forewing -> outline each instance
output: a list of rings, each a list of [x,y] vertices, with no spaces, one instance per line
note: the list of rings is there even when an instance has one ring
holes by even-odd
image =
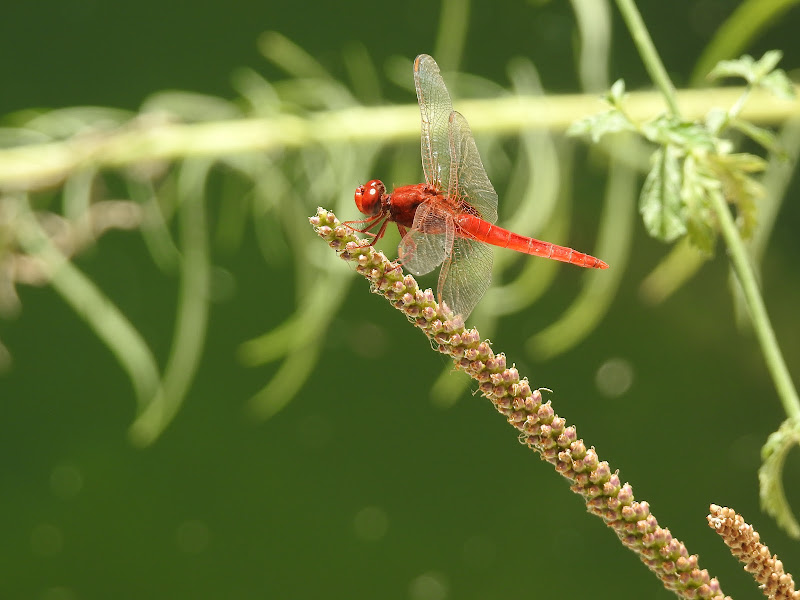
[[[469,126],[465,118],[456,111],[452,111],[449,117],[449,137],[451,161],[450,176],[448,188],[448,196],[452,199],[459,199],[465,201],[486,221],[493,224],[497,219],[497,207],[498,197],[485,171]]]
[[[398,251],[401,262],[407,270],[416,275],[422,275],[431,271],[441,264],[450,253],[452,249],[455,235],[455,226],[451,215],[445,211],[439,210],[432,202],[425,202],[417,207],[412,228],[401,240]]]
[[[473,239],[457,236],[454,241],[452,254],[443,264],[439,279],[439,296],[454,312],[466,319],[485,293],[490,285],[493,260],[493,251],[488,245]]]
[[[442,190],[446,190],[450,179],[450,161],[449,121],[452,110],[452,101],[442,78],[437,64],[431,56],[423,54],[416,58],[414,70],[415,85],[421,114],[421,144],[422,164],[426,182]]]

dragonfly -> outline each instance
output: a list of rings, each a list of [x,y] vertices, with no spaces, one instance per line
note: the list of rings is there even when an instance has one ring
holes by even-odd
[[[357,208],[367,218],[347,223],[351,227],[374,237],[373,245],[383,236],[390,221],[397,225],[401,238],[398,250],[400,264],[415,275],[425,275],[441,265],[437,289],[438,300],[466,319],[488,289],[491,279],[494,246],[590,268],[605,269],[609,266],[600,259],[575,250],[514,233],[496,225],[498,197],[485,171],[467,120],[453,108],[451,99],[437,64],[431,56],[422,53],[414,61],[414,79],[421,116],[421,152],[425,183],[396,187],[392,193],[387,193],[384,183],[376,179],[357,187],[354,197]],[[370,232],[378,226],[377,234]]]

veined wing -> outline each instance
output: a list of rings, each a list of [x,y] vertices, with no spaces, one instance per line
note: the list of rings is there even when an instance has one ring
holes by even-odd
[[[423,54],[416,58],[414,68],[415,85],[421,114],[421,144],[422,164],[426,182],[442,190],[446,190],[450,179],[451,164],[449,133],[449,120],[452,110],[452,102],[435,60],[431,56]]]
[[[416,275],[424,275],[442,264],[438,280],[437,295],[440,301],[444,301],[449,308],[466,319],[489,287],[494,253],[489,246],[472,238],[459,235],[454,217],[450,211],[431,202],[425,202],[417,208],[412,229],[401,240],[399,248],[400,259],[406,269]]]
[[[448,186],[448,196],[452,199],[464,200],[475,209],[480,217],[490,223],[495,223],[497,219],[497,210],[498,196],[489,180],[481,160],[470,128],[465,118],[456,111],[452,111],[449,116],[449,138],[451,165]]]
[[[407,270],[416,275],[423,275],[433,270],[444,261],[446,257],[450,255],[453,247],[455,235],[455,223],[451,214],[429,201],[421,204],[417,207],[412,228],[402,239],[399,245],[399,258]]]
[[[444,262],[440,274],[438,288],[439,297],[457,314],[466,319],[483,296],[490,285],[493,260],[493,252],[490,246],[473,239],[457,235],[454,242],[452,252]]]

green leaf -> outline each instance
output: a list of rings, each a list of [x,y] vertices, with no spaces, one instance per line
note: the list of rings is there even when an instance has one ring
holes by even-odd
[[[783,152],[779,147],[776,136],[772,131],[755,125],[747,121],[739,119],[733,119],[728,123],[731,127],[739,131],[766,149],[776,154],[783,154]]]
[[[716,239],[716,233],[713,227],[710,225],[705,217],[701,217],[689,211],[686,221],[687,223],[687,236],[692,246],[700,252],[703,256],[710,257],[714,256],[714,250]]]
[[[776,68],[782,57],[782,52],[779,50],[769,50],[754,64],[754,72],[756,80],[759,81]]]
[[[738,213],[736,221],[742,236],[745,240],[751,238],[755,230],[757,223],[757,216],[756,199],[760,194],[753,193],[740,196],[736,203]],[[751,184],[760,188],[760,185],[751,178],[747,178]]]
[[[750,55],[744,55],[737,59],[720,61],[708,74],[707,78],[712,81],[728,77],[740,77],[750,82],[754,74],[755,61]]]
[[[683,178],[681,188],[681,196],[686,212],[687,231],[690,242],[705,255],[712,256],[716,239],[715,218],[709,200],[710,194],[721,194],[722,186],[710,173],[703,161],[707,160],[706,155],[702,155],[700,160],[691,154],[686,157],[683,166]]]
[[[763,57],[756,61],[747,54],[735,60],[720,61],[708,75],[709,79],[714,80],[726,77],[742,77],[751,85],[756,85],[762,87],[776,96],[784,99],[791,100],[795,98],[795,90],[791,81],[783,70],[775,68],[783,56],[779,50],[772,50],[765,53]]]
[[[707,128],[702,124],[677,120],[669,116],[663,115],[641,126],[642,132],[648,140],[660,145],[669,145],[684,150],[701,147],[711,150],[715,148],[715,141]]]
[[[713,164],[723,166],[729,172],[738,171],[749,173],[762,172],[766,169],[767,163],[762,157],[748,153],[734,153],[730,154],[721,154],[713,156]]]
[[[779,98],[787,100],[792,100],[796,97],[794,85],[783,70],[779,69],[768,74],[759,81],[759,86],[763,88]]]
[[[722,184],[722,188],[726,200],[735,206],[737,211],[737,224],[743,238],[751,237],[756,225],[756,199],[764,195],[762,184],[748,174],[762,171],[766,168],[767,164],[762,158],[748,153],[737,153],[735,154],[708,155],[708,161],[709,167]]]
[[[679,121],[667,115],[659,115],[659,116],[641,125],[642,134],[650,141],[661,146],[667,144],[668,132],[679,124]]]
[[[617,107],[623,102],[625,94],[625,83],[623,79],[617,79],[611,87],[609,91],[604,98],[606,102],[612,106]]]
[[[641,193],[639,208],[646,228],[650,235],[664,241],[669,242],[686,233],[685,216],[681,199],[681,172],[678,151],[670,145],[657,150],[653,156],[653,166],[646,179]]]
[[[616,109],[609,110],[593,115],[572,123],[567,130],[567,135],[577,136],[580,135],[590,135],[594,143],[598,142],[603,135],[625,131],[634,131],[635,127],[622,112]]]
[[[706,114],[705,121],[705,128],[713,135],[719,135],[724,128],[729,124],[728,122],[729,116],[727,111],[718,107],[714,107]]]
[[[759,470],[760,499],[763,510],[774,517],[779,526],[785,530],[788,535],[796,539],[800,538],[800,525],[792,512],[786,497],[782,481],[783,468],[788,453],[793,446],[800,446],[800,424],[790,419],[785,421],[778,430],[770,435],[761,452],[763,462]]]

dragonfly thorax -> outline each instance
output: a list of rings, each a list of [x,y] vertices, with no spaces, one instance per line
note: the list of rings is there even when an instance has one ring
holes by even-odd
[[[379,180],[371,180],[366,184],[359,186],[355,192],[355,202],[359,211],[368,216],[372,216],[376,215],[381,211],[382,205],[382,199],[385,193],[385,185]]]

